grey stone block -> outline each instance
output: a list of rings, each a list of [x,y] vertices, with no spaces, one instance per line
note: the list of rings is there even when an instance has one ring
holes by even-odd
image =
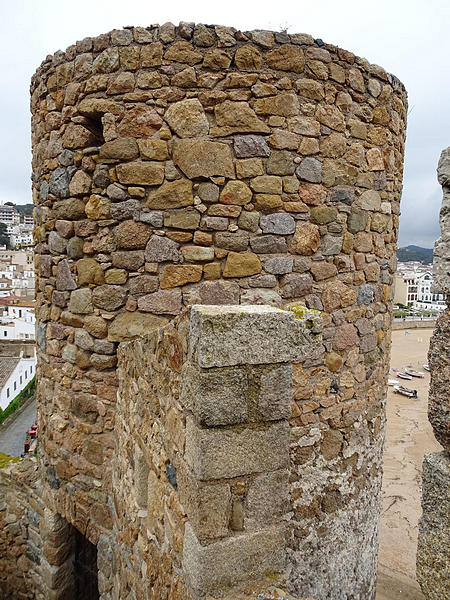
[[[318,341],[307,327],[308,314],[303,318],[296,318],[294,313],[263,305],[219,306],[211,306],[193,305],[191,309],[190,329],[189,338],[191,356],[195,356],[197,364],[202,368],[229,366],[244,364],[270,364],[284,362],[299,361]]]
[[[262,371],[259,375],[259,386],[254,385],[251,387],[256,388],[256,403],[255,410],[260,420],[266,420],[289,419],[291,412],[292,384],[292,365],[281,365],[273,368],[262,367],[256,370]]]
[[[61,167],[57,167],[53,172],[50,178],[49,185],[49,190],[52,194],[58,198],[67,198],[69,195],[69,185],[70,177],[67,169]]]
[[[228,429],[203,429],[197,426],[191,416],[186,419],[186,436],[185,459],[198,479],[203,480],[237,477],[237,476],[286,468],[288,464],[289,426],[287,421],[276,422],[265,426]]]
[[[270,156],[270,149],[264,137],[255,135],[249,135],[245,136],[236,136],[234,139],[234,149],[237,158],[246,158],[258,156],[266,157]]]
[[[226,590],[242,581],[250,581],[271,573],[283,571],[285,563],[285,552],[284,529],[280,527],[275,527],[252,533],[239,535],[204,546],[200,544],[193,531],[191,526],[187,523],[185,531],[183,551],[183,570],[189,585],[195,595],[200,596],[221,590]]]
[[[187,361],[183,366],[180,402],[189,410],[200,425],[210,427],[286,419],[291,416],[292,365],[258,366],[250,369],[243,367],[233,367],[200,369]]]
[[[295,233],[295,221],[291,215],[284,213],[274,213],[269,215],[263,215],[260,220],[260,225],[263,233],[270,234],[274,234],[287,235]]]
[[[316,158],[308,157],[303,159],[303,160],[297,168],[296,173],[299,179],[314,183],[320,183],[322,180],[322,164]]]
[[[450,580],[448,576],[448,566],[450,562],[450,454],[445,451],[425,455],[423,464],[422,481],[422,506],[423,512],[419,525],[419,532],[416,565],[417,579],[427,600],[440,600],[450,597]]]
[[[273,257],[265,260],[263,265],[265,271],[272,274],[279,275],[286,274],[292,272],[293,268],[293,259],[289,257]]]
[[[185,407],[191,411],[200,424],[211,427],[242,423],[246,423],[248,416],[246,394],[248,386],[246,371],[244,367],[230,367],[218,369],[201,370],[186,362],[183,366],[182,379],[182,387],[180,400]]]
[[[199,540],[223,538],[229,533],[229,526],[231,503],[231,492],[230,485],[225,483],[199,483],[192,474],[183,460],[178,470],[179,495],[190,524]]]
[[[374,296],[373,286],[369,284],[363,284],[359,286],[358,292],[358,296],[357,301],[359,305],[366,305],[370,304],[373,300]]]
[[[245,516],[245,529],[259,529],[262,527],[277,523],[289,509],[289,469],[260,474],[256,477],[251,484],[248,491],[246,499]]]

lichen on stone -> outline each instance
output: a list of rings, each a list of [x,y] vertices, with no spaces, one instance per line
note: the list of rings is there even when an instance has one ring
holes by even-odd
[[[5,468],[10,466],[15,463],[19,462],[21,459],[18,457],[14,457],[1,452],[0,453],[0,468]]]

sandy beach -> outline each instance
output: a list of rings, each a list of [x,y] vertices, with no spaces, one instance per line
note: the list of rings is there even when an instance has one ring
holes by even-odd
[[[430,378],[429,372],[425,372],[425,378],[401,382],[404,386],[418,390],[418,399],[414,400],[395,393],[392,387],[388,387],[387,406],[387,432],[385,446],[384,468],[382,494],[382,505],[377,593],[376,600],[425,600],[415,579],[415,564],[418,528],[418,522],[421,515],[421,468],[424,454],[443,450],[435,439],[427,417],[428,390]],[[406,365],[410,365],[417,370],[424,371],[423,364],[427,364],[427,354],[432,333],[432,328],[410,330],[407,335],[404,330],[392,331],[391,368],[403,369]],[[390,377],[395,378],[395,373],[391,370]]]

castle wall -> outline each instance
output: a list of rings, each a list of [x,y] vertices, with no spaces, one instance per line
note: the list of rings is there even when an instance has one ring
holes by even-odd
[[[0,597],[5,598],[21,598],[25,599],[42,598],[39,593],[43,587],[38,572],[42,543],[39,531],[39,525],[44,508],[36,493],[36,486],[39,476],[32,464],[16,465],[6,459],[6,455],[1,455],[2,465],[0,472]]]
[[[310,314],[301,320],[293,313],[266,307],[194,306],[191,311],[145,338],[122,344],[119,351],[119,389],[116,425],[120,450],[113,471],[115,520],[111,539],[102,541],[114,556],[114,572],[101,581],[101,590],[105,595],[113,589],[123,598],[132,588],[138,597],[165,597],[165,589],[171,599],[201,598],[264,581],[270,573],[281,586],[285,578],[289,503],[289,422],[292,387],[292,361],[309,354],[320,344],[321,323],[318,317]]]
[[[27,600],[60,600],[73,597],[73,555],[72,528],[66,521],[46,508],[41,498],[40,478],[35,459],[9,460],[2,454],[3,463],[0,473],[0,598]]]
[[[45,502],[95,544],[108,538],[115,527],[113,469],[122,450],[117,423],[117,344],[164,326],[190,304],[297,304],[321,311],[324,342],[315,354],[294,364],[290,426],[290,523],[287,537],[288,583],[292,592],[323,598],[372,598],[374,590],[384,418],[384,402],[390,340],[392,286],[398,225],[407,102],[403,86],[384,70],[341,49],[305,35],[257,31],[244,33],[229,28],[184,24],[147,28],[130,28],[83,40],[45,60],[33,78],[31,92],[37,284],[38,408],[42,444],[41,463]],[[350,546],[359,548],[359,557],[347,555]]]
[[[428,416],[436,438],[443,448],[443,452],[427,454],[424,458],[422,473],[422,516],[420,521],[416,562],[417,578],[426,600],[436,600],[450,595],[450,585],[448,575],[450,530],[448,515],[450,511],[450,434],[449,430],[450,396],[448,389],[450,381],[450,357],[449,353],[450,325],[450,234],[449,219],[450,185],[450,147],[442,151],[437,170],[438,180],[443,189],[443,198],[440,216],[441,235],[435,243],[433,268],[434,292],[446,294],[447,308],[438,319],[430,343],[428,358],[431,379],[429,391]]]

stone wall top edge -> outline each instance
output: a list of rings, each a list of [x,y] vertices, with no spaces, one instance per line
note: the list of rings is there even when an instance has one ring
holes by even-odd
[[[44,77],[49,70],[64,62],[72,60],[77,56],[84,53],[94,51],[99,53],[108,47],[135,44],[145,44],[159,41],[166,45],[179,41],[193,41],[192,33],[196,27],[205,27],[213,34],[215,39],[213,45],[217,44],[225,48],[247,43],[253,43],[267,51],[285,44],[294,44],[305,48],[310,47],[320,48],[337,55],[342,52],[351,63],[356,65],[368,74],[392,85],[393,89],[407,96],[407,91],[402,81],[394,75],[388,72],[384,68],[335,45],[326,43],[321,38],[314,38],[309,34],[280,32],[269,30],[255,30],[243,32],[235,28],[218,25],[207,25],[200,23],[189,23],[181,22],[176,26],[169,22],[162,25],[154,24],[146,27],[138,26],[125,26],[94,37],[87,37],[67,47],[65,51],[59,50],[45,58],[36,70],[31,79],[31,92],[38,86],[40,77]],[[131,32],[131,40],[125,44],[120,44],[114,41],[114,37],[123,32]],[[263,45],[258,41],[262,34],[273,34],[273,42],[271,46]],[[173,30],[173,39],[168,40],[161,32],[164,28]],[[137,41],[135,31],[141,32],[141,40],[148,34],[148,39]],[[222,35],[230,35],[230,42],[226,43],[221,42]],[[95,46],[100,42],[102,46],[101,50],[95,50]],[[186,33],[190,30],[191,34]]]
[[[442,187],[443,195],[440,213],[440,224],[441,232],[440,236],[436,241],[434,247],[433,274],[433,278],[432,293],[442,293],[446,295],[450,295],[450,250],[449,246],[450,238],[450,232],[448,229],[448,215],[450,208],[450,201],[449,197],[450,185],[450,147],[446,147],[441,153],[437,169],[437,178],[439,183]]]

